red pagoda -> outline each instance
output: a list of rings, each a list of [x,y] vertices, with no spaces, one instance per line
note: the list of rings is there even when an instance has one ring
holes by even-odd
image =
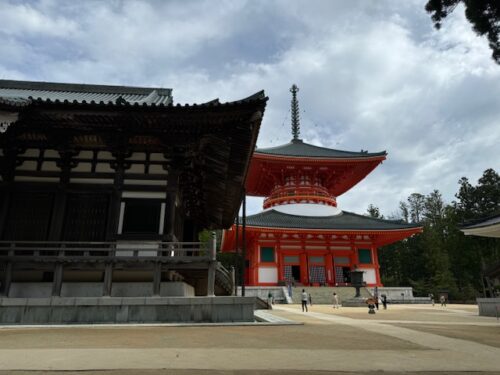
[[[297,97],[298,88],[293,84],[291,112],[293,138],[290,143],[277,147],[254,150],[246,182],[247,195],[265,197],[263,212],[246,217],[245,241],[247,250],[246,285],[259,286],[269,286],[287,283],[299,283],[305,285],[348,285],[350,281],[350,271],[356,269],[364,270],[364,280],[368,286],[381,286],[377,248],[401,240],[422,231],[421,227],[403,222],[378,219],[343,211],[338,208],[336,198],[354,186],[385,160],[387,155],[385,151],[376,153],[343,151],[315,146],[299,140],[299,109]],[[232,252],[241,247],[241,226],[234,225],[223,234],[222,252]]]

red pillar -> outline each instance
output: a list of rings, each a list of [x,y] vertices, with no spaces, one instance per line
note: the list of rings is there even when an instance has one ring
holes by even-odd
[[[375,267],[376,280],[377,286],[383,286],[381,282],[380,273],[380,266],[378,260],[378,249],[373,244],[372,246],[372,250],[373,262]]]
[[[248,285],[257,285],[258,280],[257,279],[258,266],[256,253],[258,249],[256,249],[257,243],[253,241],[250,241],[247,243],[248,247],[248,258],[249,262],[248,279]]]
[[[358,265],[358,257],[356,249],[356,247],[353,240],[351,238],[351,249],[350,264],[350,268],[353,269]]]
[[[283,256],[281,252],[281,250],[280,241],[278,240],[276,244],[276,262],[278,270],[278,281],[284,280],[284,263]]]
[[[329,251],[325,256],[325,266],[327,283],[330,285],[333,285],[334,283],[334,273],[333,266],[332,255]]]
[[[300,254],[300,262],[301,276],[301,280],[302,284],[307,285],[309,284],[309,279],[307,263],[307,254],[304,252]]]

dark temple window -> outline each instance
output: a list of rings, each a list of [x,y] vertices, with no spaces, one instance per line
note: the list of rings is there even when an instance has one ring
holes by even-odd
[[[161,209],[161,200],[147,199],[126,199],[125,202],[122,230],[122,234],[159,234],[160,217]]]

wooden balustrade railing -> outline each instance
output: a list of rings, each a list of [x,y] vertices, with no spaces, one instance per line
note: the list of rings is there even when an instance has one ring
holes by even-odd
[[[175,257],[200,258],[212,259],[212,251],[210,244],[198,242],[125,241],[113,242],[81,242],[59,241],[0,241],[0,259],[7,257],[13,260],[18,257],[38,259],[55,257],[60,258],[93,258],[97,257],[116,258],[126,257],[139,258],[145,257],[152,258],[164,257],[169,258]]]

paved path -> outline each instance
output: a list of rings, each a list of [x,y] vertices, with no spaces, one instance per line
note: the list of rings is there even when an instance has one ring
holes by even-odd
[[[53,329],[32,329],[16,328],[0,330],[0,370],[84,371],[95,370],[117,370],[126,369],[139,372],[143,370],[173,370],[190,369],[193,374],[211,370],[216,372],[232,374],[263,370],[278,373],[289,371],[293,373],[305,373],[309,371],[346,372],[382,371],[389,372],[453,372],[478,371],[500,373],[500,348],[462,339],[451,338],[414,329],[396,326],[404,321],[356,319],[329,311],[302,313],[297,306],[274,305],[276,309],[265,313],[304,323],[304,325],[283,326],[187,328],[163,327],[119,327],[110,332],[109,328],[98,329],[70,328],[58,331],[56,336]],[[492,325],[491,329],[498,328],[499,324],[493,319],[487,321],[478,319],[477,323]],[[444,312],[440,319],[451,313],[468,315],[462,310]],[[411,318],[416,313],[408,309],[409,322],[425,323]],[[336,336],[343,342],[335,341]],[[433,324],[429,319],[425,324]]]
[[[494,347],[460,339],[455,339],[395,326],[382,321],[359,320],[341,316],[314,312],[309,312],[308,315],[317,319],[358,328],[367,331],[390,336],[419,345],[431,350],[427,352],[420,351],[416,352],[411,351],[391,353],[374,353],[375,355],[357,352],[358,355],[367,355],[371,364],[376,366],[376,370],[385,371],[500,371],[500,349]],[[294,307],[280,306],[275,309],[298,314],[304,314]],[[498,326],[498,323],[491,321],[491,326]],[[389,323],[401,323],[399,322],[389,321]],[[361,371],[358,367],[353,371]],[[346,367],[343,371],[350,371]],[[464,311],[455,311],[461,313]]]

